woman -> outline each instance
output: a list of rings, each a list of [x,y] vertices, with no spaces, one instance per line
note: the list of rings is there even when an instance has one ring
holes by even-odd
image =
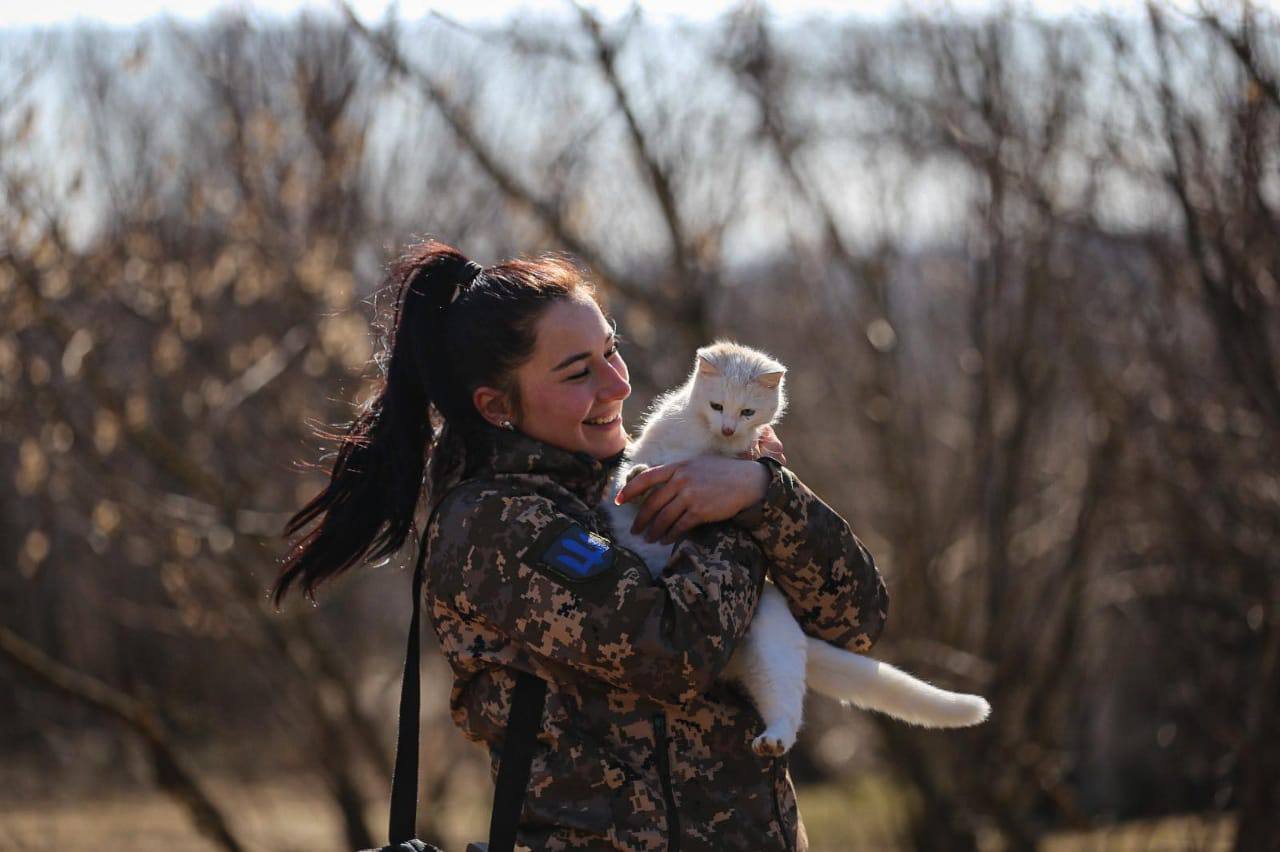
[[[774,459],[744,460],[709,456],[652,469],[629,483],[620,500],[644,499],[636,524],[650,540],[679,541],[663,576],[653,581],[639,556],[611,544],[606,513],[596,510],[627,442],[620,414],[631,387],[614,335],[580,270],[559,256],[518,260],[483,269],[450,247],[428,240],[402,259],[391,276],[399,290],[385,384],[340,447],[329,486],[290,521],[290,533],[321,517],[287,559],[275,589],[277,602],[296,580],[307,589],[353,565],[396,552],[409,533],[426,473],[429,520],[425,602],[453,674],[452,717],[468,738],[488,745],[495,773],[516,674],[527,671],[548,682],[547,695],[518,833],[520,846],[536,850],[804,850],[807,846],[784,758],[758,758],[749,747],[764,725],[745,693],[717,679],[751,620],[767,569],[807,633],[853,650],[868,651],[883,627],[888,597],[871,557],[842,519]]]

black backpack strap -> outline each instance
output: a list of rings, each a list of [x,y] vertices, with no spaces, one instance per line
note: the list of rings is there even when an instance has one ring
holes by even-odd
[[[488,852],[513,852],[515,843],[516,830],[528,784],[532,760],[547,694],[547,682],[527,672],[521,671],[518,676],[511,701],[511,706],[505,730],[503,751],[496,781],[489,836]]]
[[[547,685],[544,680],[522,670],[517,678],[505,731],[503,753],[496,782],[488,852],[513,852],[517,826],[528,784],[533,754],[545,704]],[[420,615],[427,537],[430,527],[429,520],[421,540],[414,571],[412,612],[402,685],[395,764],[393,775],[389,827],[389,843],[393,845],[409,842],[415,837],[418,788],[418,766],[420,691]]]
[[[413,579],[412,611],[402,684],[395,764],[393,772],[388,838],[391,845],[403,843],[413,839],[416,832],[416,813],[418,790],[418,760],[420,704],[420,615],[427,537],[430,526],[429,522],[420,542]]]

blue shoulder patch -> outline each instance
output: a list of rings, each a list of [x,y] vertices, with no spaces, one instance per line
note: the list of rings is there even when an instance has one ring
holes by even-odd
[[[557,534],[544,548],[539,558],[542,563],[563,578],[576,583],[593,579],[608,571],[615,562],[616,554],[610,540],[590,531],[575,523],[571,523]]]

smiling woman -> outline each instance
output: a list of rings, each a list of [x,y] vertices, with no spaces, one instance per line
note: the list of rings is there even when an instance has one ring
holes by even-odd
[[[449,246],[430,241],[413,249],[393,270],[397,306],[384,386],[343,439],[329,485],[289,521],[290,534],[317,518],[321,521],[290,553],[275,587],[277,601],[296,580],[307,589],[365,559],[392,553],[405,541],[424,490],[431,509],[414,578],[454,678],[450,701],[453,721],[469,739],[486,744],[498,786],[490,851],[571,849],[802,850],[806,847],[785,758],[756,755],[749,744],[764,729],[759,713],[743,693],[716,681],[753,618],[769,560],[792,574],[786,583],[810,621],[839,613],[882,611],[883,586],[874,566],[842,520],[778,464],[709,456],[668,472],[667,485],[700,496],[702,522],[688,531],[656,578],[634,552],[615,546],[603,500],[627,444],[621,409],[631,390],[616,331],[599,308],[585,274],[565,256],[547,255],[482,268]],[[397,779],[391,841],[412,837],[414,792]],[[416,683],[408,675],[402,720],[417,720]],[[410,721],[404,754],[416,754]]]
[[[514,371],[522,411],[515,413],[507,394],[495,388],[481,387],[472,394],[476,408],[490,421],[498,425],[508,419],[528,436],[574,451],[586,452],[599,460],[614,456],[626,447],[626,435],[622,423],[622,403],[630,393],[628,369],[617,348],[618,335],[591,297],[579,296],[559,301],[547,308],[535,327],[540,344],[530,359]]]
[[[322,582],[358,564],[396,553],[412,530],[426,475],[430,482],[425,495],[430,506],[492,448],[484,425],[521,430],[571,451],[595,452],[597,459],[619,453],[626,444],[620,423],[609,433],[581,421],[617,409],[629,391],[624,364],[603,339],[610,329],[593,300],[593,285],[569,256],[550,253],[484,268],[442,242],[428,240],[411,248],[392,266],[388,286],[396,291],[388,354],[379,361],[386,372],[382,385],[344,435],[325,435],[341,441],[328,486],[290,519],[285,532],[290,536],[319,518],[320,523],[290,549],[273,592],[277,605],[293,583],[301,581],[309,597]],[[571,354],[583,370],[551,369]],[[441,427],[432,429],[433,413]],[[535,404],[523,403],[527,393]]]

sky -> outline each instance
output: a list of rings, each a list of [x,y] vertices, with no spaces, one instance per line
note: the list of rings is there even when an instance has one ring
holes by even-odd
[[[334,0],[199,0],[0,0],[0,27],[60,24],[82,19],[125,27],[164,13],[188,20],[197,20],[218,9],[247,7],[264,14],[288,15],[302,8],[335,9]],[[520,9],[565,11],[569,0],[402,0],[397,4],[398,18],[414,20],[434,10],[452,18],[469,21],[501,21]],[[774,0],[765,4],[777,13],[801,15],[816,13],[857,14],[872,17],[889,16],[903,7],[903,3],[884,0]],[[733,0],[644,0],[639,4],[650,17],[696,20],[711,19],[738,3]],[[1018,7],[1031,7],[1050,15],[1065,14],[1080,10],[1141,10],[1142,0],[1041,0],[1017,3]],[[390,0],[350,0],[353,10],[366,21],[376,21],[385,16]],[[632,0],[585,0],[585,4],[607,19],[621,16],[634,5]],[[948,5],[961,10],[982,10],[1004,5],[986,0],[956,0]],[[1166,0],[1162,5],[1195,8],[1194,0]],[[940,7],[936,2],[912,2],[911,7],[926,9]]]

